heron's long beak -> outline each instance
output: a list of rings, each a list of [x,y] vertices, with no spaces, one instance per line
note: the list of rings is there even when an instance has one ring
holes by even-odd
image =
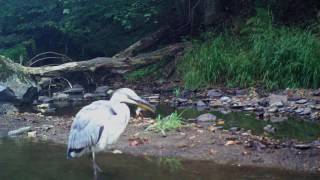
[[[137,106],[141,108],[141,109],[148,110],[154,113],[155,113],[155,107],[145,100],[141,98],[137,100],[136,99],[137,105]]]

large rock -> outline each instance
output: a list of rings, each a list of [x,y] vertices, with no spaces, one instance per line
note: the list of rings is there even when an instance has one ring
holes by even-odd
[[[284,105],[288,103],[288,99],[287,96],[283,95],[270,94],[272,95],[269,96],[269,102],[270,106],[279,107],[283,107]]]
[[[5,86],[0,85],[0,102],[13,102],[17,100],[15,93],[9,88]]]
[[[30,78],[26,76],[14,74],[10,76],[9,75],[6,79],[2,79],[0,80],[0,84],[2,87],[6,87],[12,90],[11,95],[11,97],[15,98],[12,96],[12,92],[19,101],[23,103],[31,103],[34,101],[33,100],[37,99],[38,93],[38,91],[36,87],[36,83]]]
[[[110,89],[110,87],[108,86],[100,86],[96,88],[95,93],[96,94],[100,95],[98,96],[102,96],[105,97],[103,96],[108,96],[108,93],[107,93]]]

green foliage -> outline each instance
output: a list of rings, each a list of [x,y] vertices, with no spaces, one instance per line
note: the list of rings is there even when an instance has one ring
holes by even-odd
[[[231,86],[238,86],[245,87],[255,85],[262,85],[269,89],[292,87],[319,87],[320,83],[320,50],[320,41],[315,35],[308,31],[290,27],[280,26],[276,26],[272,24],[272,17],[268,11],[258,9],[258,15],[249,19],[245,25],[241,27],[240,36],[232,35],[233,33],[225,33],[211,37],[210,41],[202,42],[194,42],[195,48],[185,55],[184,60],[180,66],[186,86],[190,88],[196,88],[207,85],[216,84],[225,84]]]
[[[176,87],[173,92],[173,94],[176,96],[174,97],[179,97],[181,95],[181,91],[180,87]]]
[[[24,45],[20,44],[18,44],[18,45],[12,48],[1,50],[0,49],[0,54],[5,55],[3,56],[9,57],[14,60],[16,61],[14,62],[19,62],[20,58],[28,57],[27,56],[27,50]]]
[[[76,59],[85,59],[100,56],[110,56],[131,44],[146,34],[156,30],[161,26],[165,26],[170,21],[169,16],[171,1],[167,0],[162,1],[146,0],[110,0],[106,1],[96,0],[4,0],[0,2],[0,50],[16,49],[16,46],[22,44],[28,53],[28,58],[45,51],[55,51],[63,53]],[[32,47],[22,43],[30,40],[35,42]],[[9,54],[9,58],[16,58]]]
[[[156,117],[156,123],[148,127],[147,130],[154,130],[158,132],[161,132],[164,136],[166,131],[177,130],[175,129],[181,128],[182,124],[182,119],[183,121],[181,114],[180,114],[176,111],[165,117],[161,117],[161,115],[158,115],[157,119]]]

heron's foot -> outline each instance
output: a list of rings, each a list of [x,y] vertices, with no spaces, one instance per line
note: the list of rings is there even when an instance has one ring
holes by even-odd
[[[93,165],[93,169],[98,172],[100,173],[103,172],[102,170],[96,162],[94,160]]]

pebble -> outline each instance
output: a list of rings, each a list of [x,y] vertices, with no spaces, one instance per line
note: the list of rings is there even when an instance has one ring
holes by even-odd
[[[222,101],[211,101],[209,105],[212,107],[216,108],[221,107],[224,105],[220,102]]]
[[[278,111],[278,108],[276,107],[272,107],[268,109],[269,114],[270,113],[274,113]]]
[[[116,150],[118,149],[114,150],[111,152],[114,154],[120,154],[124,153],[120,150]]]
[[[243,109],[245,110],[243,111],[255,111],[257,109],[253,107],[247,107]]]
[[[231,98],[227,97],[228,96],[224,96],[220,98],[221,103],[222,102],[226,102],[227,103],[231,102]]]
[[[27,135],[28,137],[35,138],[37,133],[36,131],[30,131],[32,132],[28,132]]]
[[[280,108],[284,106],[284,103],[281,101],[277,101],[279,102],[275,102],[271,104],[271,107],[276,107]]]

